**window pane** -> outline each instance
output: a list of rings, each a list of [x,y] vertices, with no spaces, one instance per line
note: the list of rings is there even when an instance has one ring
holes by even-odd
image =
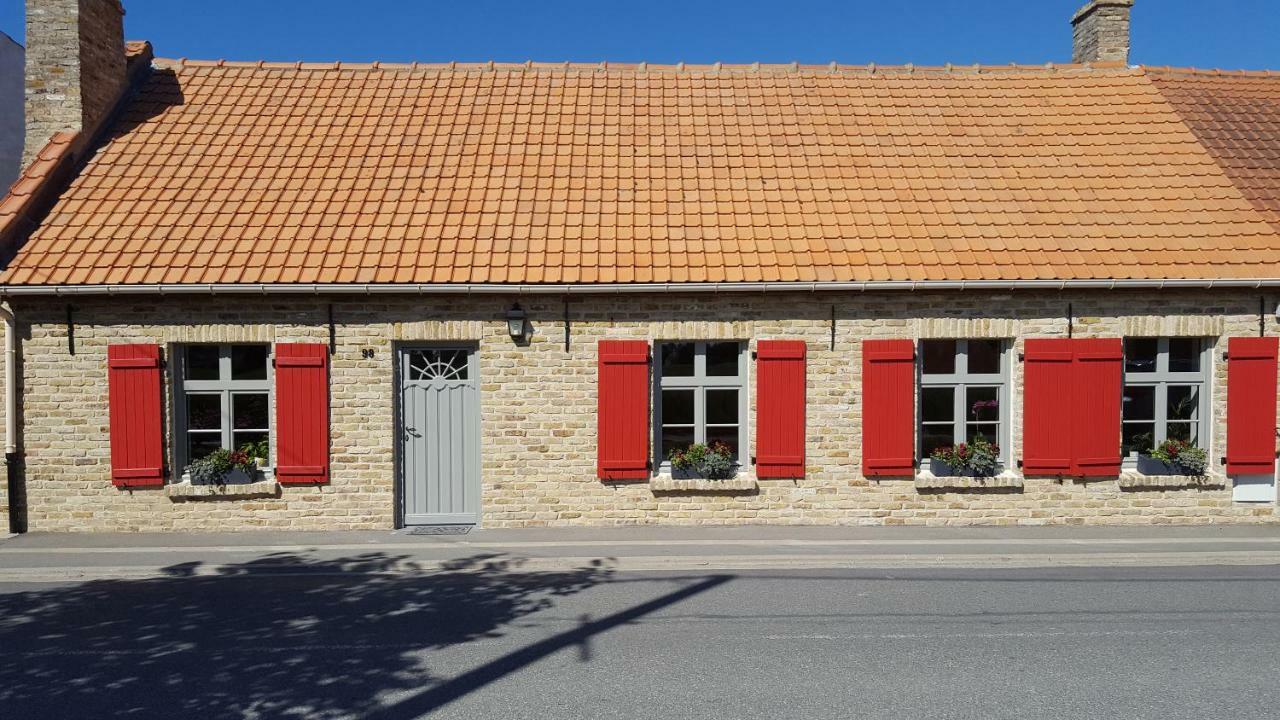
[[[729,446],[732,451],[732,458],[736,461],[739,456],[739,429],[736,427],[720,427],[716,428],[708,428],[706,432],[707,443],[722,442]]]
[[[738,415],[738,390],[706,390],[706,424],[738,424],[739,420]]]
[[[1201,340],[1194,338],[1174,338],[1169,340],[1169,372],[1200,372]]]
[[[968,423],[966,430],[966,441],[971,442],[980,437],[993,444],[998,444],[999,432],[999,425],[995,423]]]
[[[267,346],[242,345],[244,346],[232,346],[231,351],[232,380],[265,380],[267,376]]]
[[[193,345],[186,348],[186,380],[218,380],[220,376],[219,371],[219,346],[203,345]]]
[[[926,387],[921,389],[922,403],[922,422],[950,421],[954,419],[954,387]]]
[[[268,396],[264,393],[237,393],[232,396],[233,412],[233,429],[266,429],[268,425]]]
[[[922,427],[921,434],[923,457],[929,457],[935,449],[954,445],[954,427],[950,425],[926,425]]]
[[[966,391],[967,399],[966,404],[969,421],[999,421],[999,387],[968,387]]]
[[[1124,340],[1125,372],[1147,373],[1156,371],[1156,361],[1158,350],[1158,340],[1154,338],[1128,338]]]
[[[247,445],[251,443],[255,444],[259,442],[268,440],[268,433],[263,431],[235,431],[233,434],[233,445],[236,450],[242,449]],[[269,450],[265,450],[262,455],[257,456],[265,459],[269,457]]]
[[[1166,428],[1166,439],[1173,440],[1183,440],[1191,443],[1197,445],[1199,444],[1198,430],[1198,423],[1190,422],[1169,422]]]
[[[707,376],[728,377],[738,376],[739,372],[739,366],[740,344],[736,342],[718,342],[707,344],[706,353],[706,372]]]
[[[1199,400],[1199,386],[1177,386],[1168,386],[1167,393],[1168,401],[1167,420],[1193,420],[1198,418]]]
[[[675,428],[671,427],[663,427],[661,433],[661,453],[664,460],[668,459],[674,450],[687,448],[694,440],[694,429],[690,427]]]
[[[923,340],[921,344],[922,358],[922,373],[927,374],[955,374],[956,340]]]
[[[1154,423],[1123,423],[1122,428],[1122,454],[1127,455],[1134,453],[1147,453],[1154,447]]]
[[[1000,365],[1002,342],[998,340],[967,340],[967,348],[968,374],[999,374],[1001,369]]]
[[[689,377],[695,374],[694,366],[695,348],[695,343],[684,342],[686,343],[662,343],[662,372],[664,376],[679,377]]]
[[[187,394],[187,430],[217,430],[222,428],[221,399],[221,394]]]
[[[187,458],[189,463],[202,458],[214,451],[221,448],[221,435],[218,433],[188,433]]]
[[[685,424],[690,425],[694,423],[694,390],[662,390],[661,420],[663,424]]]
[[[1154,419],[1155,395],[1155,386],[1139,386],[1125,385],[1122,406],[1122,417],[1126,420],[1149,420]]]

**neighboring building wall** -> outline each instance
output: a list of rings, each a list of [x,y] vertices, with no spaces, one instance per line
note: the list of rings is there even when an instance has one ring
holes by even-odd
[[[19,173],[24,140],[24,109],[23,92],[24,56],[23,47],[4,33],[0,33],[0,197],[6,192]]]
[[[67,302],[30,298],[17,301],[22,347],[27,492],[30,530],[185,530],[391,528],[394,521],[393,354],[397,341],[474,340],[480,352],[483,466],[482,526],[639,524],[1073,524],[1275,522],[1276,506],[1232,503],[1231,488],[1121,489],[1117,480],[1027,479],[1022,490],[919,490],[911,479],[869,480],[861,475],[860,341],[865,338],[1015,337],[1014,359],[1025,337],[1065,337],[1068,303],[1075,309],[1075,336],[1180,335],[1215,337],[1212,458],[1216,466],[1225,443],[1225,364],[1220,359],[1227,337],[1257,335],[1259,298],[1255,292],[1096,292],[753,294],[575,297],[570,299],[571,349],[565,353],[562,299],[522,297],[536,331],[528,347],[513,345],[502,319],[511,298],[458,296],[293,298],[193,297],[73,300],[75,356],[68,354]],[[336,318],[336,353],[332,358],[332,482],[323,487],[285,487],[277,499],[173,501],[159,489],[118,490],[110,484],[105,346],[125,342],[328,342],[328,303]],[[759,480],[759,490],[743,494],[654,491],[649,483],[603,483],[595,477],[597,342],[603,338],[649,339],[803,339],[808,343],[807,472],[802,480]],[[1012,456],[1021,456],[1021,365],[1013,362]],[[1266,318],[1267,333],[1278,333],[1274,319]],[[837,319],[832,350],[832,308]]]

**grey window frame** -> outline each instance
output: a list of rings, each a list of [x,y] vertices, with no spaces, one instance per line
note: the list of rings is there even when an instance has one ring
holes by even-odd
[[[694,389],[694,442],[706,442],[705,395],[707,390],[734,389],[738,391],[738,459],[736,466],[739,471],[746,465],[752,453],[749,444],[749,381],[748,342],[743,340],[704,340],[668,339],[654,342],[653,379],[653,466],[658,474],[669,474],[672,469],[670,462],[662,456],[662,391],[666,389]],[[662,358],[665,344],[690,343],[695,344],[694,375],[666,377],[662,372]],[[738,372],[736,376],[706,376],[706,354],[707,344],[736,343],[738,347]]]
[[[181,474],[189,462],[187,450],[187,436],[189,432],[219,433],[223,448],[231,449],[235,430],[232,418],[232,401],[236,394],[266,394],[268,412],[266,432],[271,456],[275,454],[274,429],[274,348],[270,343],[238,342],[234,343],[188,343],[175,345],[170,349],[174,367],[173,398],[173,446],[174,466]],[[221,396],[221,421],[219,431],[189,431],[187,427],[187,396],[196,394],[217,394]],[[264,347],[266,351],[266,380],[231,380],[231,349],[236,346]],[[219,380],[188,380],[187,349],[194,346],[218,347],[219,351]],[[241,431],[263,431],[256,428]],[[268,464],[273,465],[268,457]]]
[[[953,387],[953,415],[950,423],[953,427],[953,443],[958,444],[967,440],[966,388],[971,387],[996,387],[999,406],[996,437],[1000,450],[999,463],[1001,472],[1009,467],[1011,427],[1011,387],[1010,378],[1012,341],[1004,338],[925,338],[918,341],[917,362],[917,381],[919,389],[916,406],[916,450],[922,467],[931,467],[931,459],[925,455],[924,440],[924,389],[934,387]],[[998,373],[968,373],[968,344],[970,340],[999,342],[1000,348],[1000,367]],[[955,371],[949,374],[924,374],[924,343],[931,341],[956,342]],[[946,425],[942,422],[930,422],[929,425]]]
[[[1153,444],[1157,445],[1167,439],[1168,417],[1168,386],[1198,385],[1197,422],[1202,442],[1198,445],[1211,456],[1211,423],[1207,422],[1210,417],[1211,408],[1210,395],[1212,388],[1212,339],[1205,337],[1167,336],[1126,336],[1123,341],[1136,340],[1157,340],[1156,369],[1149,373],[1128,371],[1127,355],[1122,359],[1123,367],[1122,395],[1129,386],[1155,386],[1153,420],[1124,421],[1122,406],[1121,425],[1153,423]],[[1171,339],[1194,340],[1200,343],[1200,370],[1196,372],[1169,372],[1169,343]],[[1122,457],[1122,469],[1136,470],[1138,453],[1132,452]],[[1121,437],[1120,444],[1122,450],[1124,441]]]

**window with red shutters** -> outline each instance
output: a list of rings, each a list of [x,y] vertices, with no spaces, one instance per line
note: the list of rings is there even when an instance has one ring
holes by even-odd
[[[324,344],[304,344],[280,343],[275,346],[276,456],[276,476],[282,484],[307,484],[326,483],[329,478],[329,422],[328,346]]]
[[[915,464],[914,408],[915,380],[914,343],[910,340],[864,340],[862,344],[862,386],[863,472],[867,476],[906,476],[914,474]]]
[[[1119,338],[1089,339],[1027,339],[1024,350],[1023,471],[1029,475],[1116,476],[1120,471],[1120,436],[1123,354],[1122,342]]]
[[[161,385],[160,346],[152,344],[118,344],[108,346],[108,387],[111,476],[113,484],[121,487],[158,486],[164,483]]]
[[[598,402],[597,463],[598,477],[603,480],[646,480],[649,476],[649,401],[650,393],[649,344],[642,340],[600,340],[598,347]]]
[[[757,345],[756,472],[760,478],[802,478],[804,474],[805,455],[806,347],[804,341],[772,340],[760,340]]]
[[[1240,338],[1233,337],[1228,340],[1227,361],[1228,365],[1227,388],[1227,438],[1226,471],[1231,474],[1272,474],[1275,470],[1277,411],[1277,361],[1278,339],[1274,337]]]

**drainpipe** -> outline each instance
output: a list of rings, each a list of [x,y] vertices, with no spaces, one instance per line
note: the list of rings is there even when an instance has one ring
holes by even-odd
[[[17,451],[16,436],[16,377],[16,324],[15,317],[7,302],[0,304],[0,319],[3,319],[5,330],[5,377],[4,382],[5,418],[5,449],[6,461],[11,460]]]
[[[6,482],[8,494],[10,532],[25,532],[25,519],[23,489],[21,482],[21,462],[17,448],[17,381],[16,322],[14,313],[6,301],[0,304],[0,319],[3,319],[5,334],[5,367],[4,390],[5,412],[5,450]]]

